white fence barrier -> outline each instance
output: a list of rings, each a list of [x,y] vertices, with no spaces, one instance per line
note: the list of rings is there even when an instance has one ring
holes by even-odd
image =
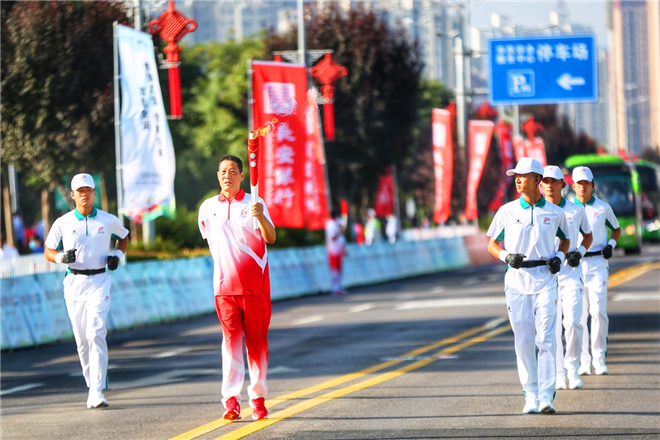
[[[190,259],[168,260],[128,263],[112,273],[112,301],[109,319],[109,331],[214,312],[211,256]],[[34,273],[35,262],[25,262],[14,266],[3,265],[0,294],[1,304],[1,349],[26,347],[71,338],[72,334],[63,298],[62,281],[66,265],[42,265],[43,273]],[[371,246],[347,245],[348,256],[344,259],[343,284],[348,288],[470,266],[470,256],[463,237],[458,236],[417,241],[401,241],[393,244],[377,242]],[[269,251],[272,300],[279,300],[330,291],[330,276],[325,247],[317,246],[308,248]]]

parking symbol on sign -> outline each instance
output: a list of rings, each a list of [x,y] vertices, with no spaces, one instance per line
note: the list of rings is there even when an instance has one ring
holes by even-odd
[[[534,71],[529,69],[524,69],[520,70],[511,70],[507,71],[507,75],[508,95],[512,97],[527,97],[535,95]]]

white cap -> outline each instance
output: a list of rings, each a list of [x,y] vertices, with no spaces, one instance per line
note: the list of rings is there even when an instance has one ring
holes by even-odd
[[[593,174],[589,167],[579,166],[573,169],[572,176],[572,180],[576,183],[582,180],[585,180],[589,182],[593,182]]]
[[[86,173],[82,173],[74,176],[71,182],[71,190],[74,191],[79,189],[83,187],[88,187],[94,189],[95,187],[94,181],[91,175]]]
[[[564,175],[560,168],[557,166],[552,165],[544,167],[543,179],[544,178],[551,178],[557,180],[562,180],[564,179]]]
[[[507,176],[512,176],[518,174],[522,175],[532,173],[536,173],[540,175],[544,175],[544,171],[543,167],[539,161],[535,159],[527,157],[522,157],[514,169],[509,169],[506,173]]]

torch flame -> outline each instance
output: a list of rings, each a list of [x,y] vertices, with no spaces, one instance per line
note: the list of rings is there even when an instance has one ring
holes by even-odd
[[[255,133],[259,136],[264,136],[269,132],[275,128],[275,124],[279,123],[277,118],[273,118],[270,122],[266,123],[264,126],[260,127],[253,131],[253,133]]]

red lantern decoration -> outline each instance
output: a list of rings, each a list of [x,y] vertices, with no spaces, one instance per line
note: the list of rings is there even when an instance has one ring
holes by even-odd
[[[543,125],[535,121],[533,117],[529,117],[522,125],[522,130],[526,135],[528,140],[533,140],[537,132],[541,131],[544,129]]]
[[[315,78],[322,84],[321,88],[321,92],[323,99],[324,128],[326,139],[330,141],[335,141],[334,120],[334,110],[333,106],[334,88],[332,84],[339,78],[347,75],[347,69],[341,66],[331,58],[331,53],[327,52],[321,61],[311,68],[311,75]]]
[[[186,18],[183,14],[176,10],[175,11],[174,0],[169,0],[168,5],[168,9],[156,20],[150,22],[148,28],[151,34],[157,34],[160,38],[168,43],[164,50],[167,62],[170,66],[168,70],[169,79],[171,118],[182,118],[179,66],[180,60],[179,54],[181,50],[177,44],[187,33],[192,32],[196,29],[197,25],[195,20]]]

